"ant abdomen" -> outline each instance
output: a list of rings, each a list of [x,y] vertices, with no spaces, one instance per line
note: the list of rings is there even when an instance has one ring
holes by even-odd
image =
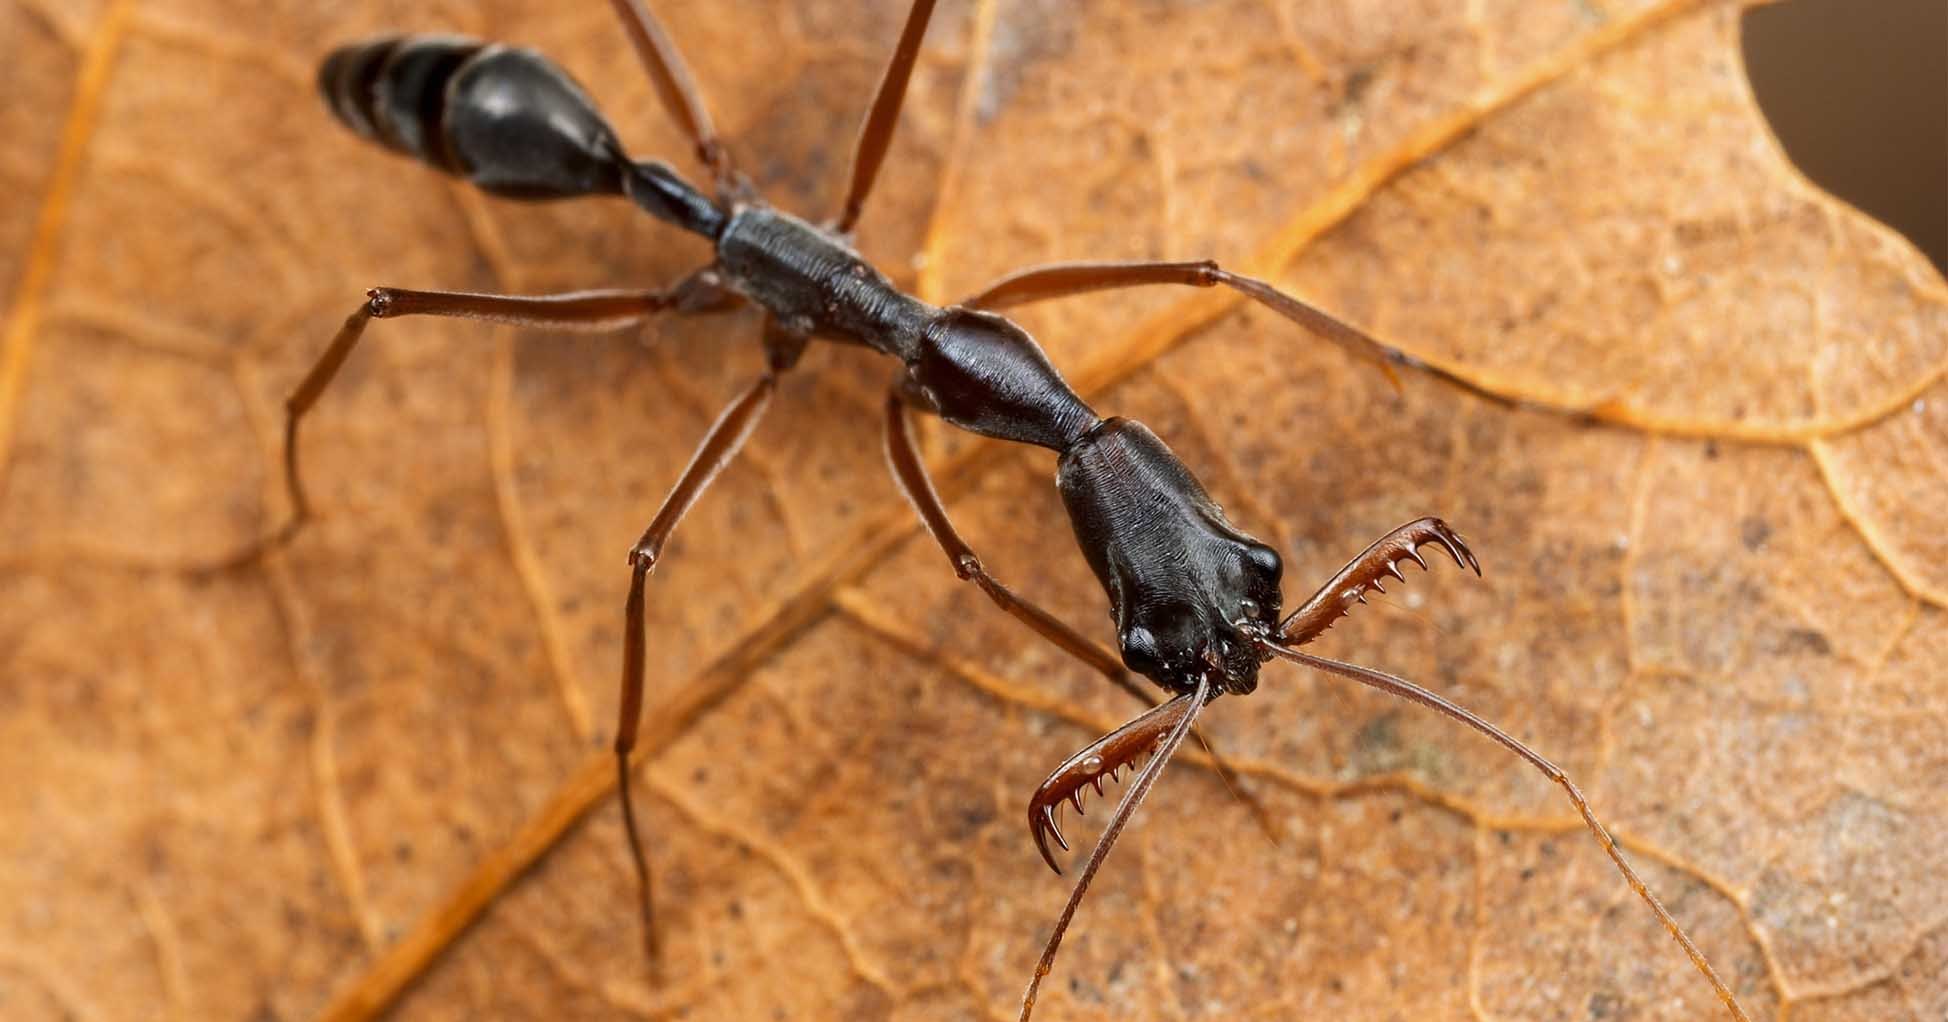
[[[452,36],[384,36],[333,50],[320,69],[319,87],[335,116],[360,135],[470,181],[487,192],[515,198],[560,198],[598,194],[621,194],[629,165],[613,132],[584,91],[560,67],[531,51]]]
[[[459,67],[483,48],[484,43],[456,37],[389,35],[339,47],[330,54],[319,69],[318,85],[333,114],[359,135],[450,172],[457,170],[447,153],[441,133],[447,85]]]

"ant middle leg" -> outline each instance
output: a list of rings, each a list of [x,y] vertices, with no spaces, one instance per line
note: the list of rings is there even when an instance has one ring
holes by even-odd
[[[645,686],[646,652],[645,585],[660,557],[662,549],[690,508],[744,445],[768,407],[782,369],[776,362],[731,402],[707,432],[648,527],[629,552],[631,579],[625,606],[624,654],[614,751],[616,760],[618,788],[627,839],[637,878],[645,954],[653,970],[658,962],[658,948],[654,936],[651,876],[632,800],[629,761],[637,739]]]
[[[1161,284],[1230,288],[1380,369],[1397,391],[1401,386],[1396,366],[1427,374],[1451,386],[1505,406],[1520,403],[1380,341],[1364,331],[1261,280],[1226,270],[1213,260],[1179,262],[1065,262],[1040,265],[1009,274],[961,303],[970,308],[996,309],[1105,290]]]
[[[291,507],[290,516],[282,525],[217,563],[217,571],[250,563],[293,540],[312,516],[299,468],[299,427],[304,417],[334,379],[359,342],[370,320],[415,315],[472,319],[522,326],[566,330],[604,330],[641,322],[667,310],[691,312],[717,307],[729,297],[706,270],[666,290],[598,290],[546,296],[511,296],[456,292],[439,292],[380,287],[368,290],[366,300],[347,318],[331,342],[286,401],[283,459],[285,486]]]

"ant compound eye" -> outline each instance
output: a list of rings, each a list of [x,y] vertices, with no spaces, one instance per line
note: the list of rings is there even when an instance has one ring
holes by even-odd
[[[1154,677],[1163,667],[1160,648],[1155,635],[1144,627],[1134,626],[1122,638],[1122,654],[1125,665],[1138,673]]]
[[[1244,547],[1244,560],[1251,573],[1258,578],[1276,583],[1282,574],[1282,560],[1279,554],[1269,546],[1252,542]]]

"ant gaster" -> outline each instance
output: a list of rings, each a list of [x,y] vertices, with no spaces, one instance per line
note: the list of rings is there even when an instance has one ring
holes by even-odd
[[[1433,544],[1479,575],[1474,553],[1438,518],[1413,521],[1377,541],[1288,616],[1281,618],[1279,553],[1233,525],[1168,445],[1136,420],[1101,416],[1069,387],[1032,337],[994,309],[1088,292],[1155,284],[1230,288],[1387,370],[1403,365],[1472,391],[1471,384],[1411,358],[1270,285],[1207,262],[1066,263],[1021,270],[957,305],[938,308],[902,292],[857,253],[850,238],[885,155],[934,2],[916,0],[864,123],[841,213],[832,224],[814,225],[764,204],[734,168],[683,61],[641,0],[612,1],[665,106],[691,140],[715,187],[707,196],[662,161],[632,161],[584,91],[558,67],[532,51],[448,36],[395,36],[344,46],[325,59],[318,80],[333,113],[358,134],[502,196],[531,200],[620,195],[661,221],[710,240],[715,260],[670,287],[527,297],[373,288],[287,401],[284,468],[293,513],[284,526],[238,557],[246,560],[289,540],[311,516],[298,469],[298,426],[374,319],[417,315],[472,318],[543,328],[607,329],[746,302],[763,309],[766,368],[718,418],[630,555],[619,720],[614,744],[622,809],[639,884],[646,951],[655,960],[649,873],[631,800],[629,761],[641,711],[645,661],[644,586],[666,542],[686,512],[749,437],[779,383],[812,339],[864,345],[900,362],[886,404],[886,449],[894,476],[956,572],[1037,633],[1149,702],[1123,666],[1153,680],[1173,696],[1057,767],[1030,799],[1028,825],[1042,855],[1059,872],[1049,839],[1066,849],[1056,812],[1127,768],[1136,771],[1071,891],[1024,995],[1020,1018],[1027,1019],[1071,917],[1110,848],[1205,706],[1221,695],[1253,692],[1261,666],[1275,657],[1330,672],[1421,703],[1483,732],[1562,785],[1597,840],[1737,1018],[1746,1017],[1725,985],[1629,866],[1575,785],[1560,770],[1512,737],[1443,698],[1398,677],[1298,651],[1410,561],[1426,567],[1418,549]],[[1123,662],[997,581],[953,528],[908,430],[911,410],[926,412],[974,433],[1057,451],[1058,486],[1081,550],[1110,600]]]

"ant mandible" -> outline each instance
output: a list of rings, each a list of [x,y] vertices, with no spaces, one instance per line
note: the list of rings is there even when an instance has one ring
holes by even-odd
[[[283,464],[292,517],[239,558],[248,559],[289,541],[311,517],[298,466],[298,427],[374,320],[416,315],[478,319],[546,329],[605,329],[748,302],[763,309],[766,368],[717,418],[630,555],[620,706],[614,749],[625,828],[638,881],[646,954],[656,959],[649,871],[631,797],[629,761],[641,713],[646,652],[643,590],[682,517],[749,438],[784,375],[814,339],[860,344],[901,362],[886,401],[885,443],[892,474],[956,573],[1038,634],[1149,703],[1124,668],[1149,677],[1173,697],[1082,750],[1056,769],[1030,798],[1027,823],[1043,858],[1060,873],[1049,840],[1068,849],[1056,821],[1062,802],[1081,809],[1084,788],[1136,771],[1072,888],[1024,994],[1019,1018],[1027,1020],[1073,914],[1120,833],[1207,705],[1222,695],[1253,692],[1261,666],[1274,658],[1332,673],[1425,705],[1489,736],[1561,786],[1598,842],[1736,1018],[1748,1018],[1724,983],[1627,862],[1575,784],[1557,767],[1505,732],[1431,691],[1389,674],[1300,651],[1410,560],[1425,568],[1419,549],[1433,544],[1479,575],[1479,563],[1459,535],[1436,517],[1414,520],[1376,541],[1289,615],[1281,617],[1279,553],[1234,526],[1163,440],[1134,419],[1100,416],[1071,389],[1028,333],[992,310],[1089,292],[1158,284],[1230,288],[1388,371],[1402,365],[1465,389],[1476,389],[1265,283],[1206,262],[1053,263],[1016,272],[957,305],[938,308],[902,292],[856,252],[851,236],[888,149],[935,0],[916,0],[863,124],[841,213],[820,226],[765,205],[734,167],[679,53],[641,0],[611,0],[664,105],[691,141],[715,188],[710,195],[690,185],[666,162],[631,160],[584,91],[557,66],[533,51],[449,36],[392,36],[339,47],[322,64],[318,81],[334,115],[359,134],[498,195],[526,200],[619,195],[659,220],[709,239],[716,258],[670,287],[522,297],[377,287],[370,291],[287,401]],[[1044,447],[1058,453],[1058,486],[1080,548],[1112,604],[1122,661],[999,582],[955,530],[926,472],[907,421],[914,409],[977,434]]]

